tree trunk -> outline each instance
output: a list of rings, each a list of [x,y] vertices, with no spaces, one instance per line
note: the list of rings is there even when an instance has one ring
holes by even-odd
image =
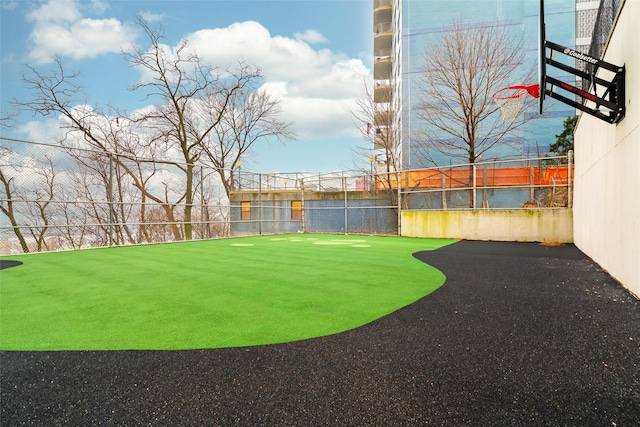
[[[173,208],[171,206],[164,204],[162,206],[166,214],[167,219],[170,223],[170,226],[174,236],[174,240],[178,241],[182,240],[182,237],[180,229],[175,219]]]
[[[3,184],[5,188],[5,192],[7,200],[7,208],[0,205],[0,209],[8,218],[12,226],[13,231],[17,238],[24,253],[30,253],[28,246],[20,229],[18,226],[13,209],[13,202],[11,190],[10,185],[11,177],[7,180],[1,170],[0,172],[0,180]]]

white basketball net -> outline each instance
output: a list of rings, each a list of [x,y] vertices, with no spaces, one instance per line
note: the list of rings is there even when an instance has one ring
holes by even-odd
[[[526,89],[518,89],[506,88],[496,92],[492,97],[500,109],[502,114],[503,120],[514,120],[521,113],[523,108],[524,98],[528,93]]]

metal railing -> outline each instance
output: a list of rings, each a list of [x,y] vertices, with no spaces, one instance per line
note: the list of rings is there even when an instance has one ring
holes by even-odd
[[[264,192],[275,191],[279,192],[288,191],[296,191],[301,190],[319,192],[344,191],[362,191],[366,189],[370,182],[371,177],[361,171],[353,170],[351,171],[342,171],[322,173],[297,172],[287,173],[266,173],[244,172],[236,174],[236,179],[233,186],[233,191],[252,192]]]
[[[446,167],[408,171],[400,173],[401,186],[402,208],[416,210],[489,209],[572,208],[573,179],[574,171],[572,151],[566,156],[484,162]],[[389,180],[392,187],[397,185],[396,179]]]

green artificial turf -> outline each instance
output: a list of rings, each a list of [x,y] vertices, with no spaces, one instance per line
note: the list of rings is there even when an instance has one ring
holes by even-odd
[[[410,255],[417,251],[435,249],[454,241],[413,238],[300,234],[296,235],[265,236],[144,246],[134,246],[51,253],[28,254],[2,258],[22,261],[23,265],[2,270],[0,274],[0,350],[83,350],[215,348],[279,343],[328,335],[358,327],[399,309],[432,292],[444,283],[445,277],[440,271],[417,260]]]

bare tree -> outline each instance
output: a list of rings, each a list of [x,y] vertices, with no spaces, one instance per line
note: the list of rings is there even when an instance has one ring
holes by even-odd
[[[71,172],[66,184],[59,192],[58,197],[64,202],[60,204],[58,224],[62,222],[63,228],[56,236],[59,246],[67,248],[77,249],[81,248],[88,242],[96,246],[105,246],[109,244],[106,228],[108,223],[106,221],[104,226],[100,225],[105,217],[104,213],[109,207],[103,203],[104,196],[99,177],[90,173],[85,169],[81,168]],[[98,224],[93,227],[88,224]]]
[[[503,120],[492,97],[495,92],[505,86],[525,83],[532,75],[531,69],[522,72],[526,51],[521,34],[511,31],[510,27],[502,25],[482,25],[454,23],[434,44],[424,51],[425,64],[422,85],[417,106],[417,114],[427,125],[417,133],[417,138],[422,141],[426,161],[437,164],[433,154],[437,153],[472,164],[482,155],[498,145],[507,143],[507,137],[524,124],[521,113],[516,118]],[[528,102],[535,102],[533,98],[526,96]],[[526,107],[526,103],[521,107],[520,112]]]
[[[401,149],[398,145],[396,137],[396,123],[394,119],[395,112],[391,99],[375,99],[374,90],[366,80],[363,85],[364,89],[363,97],[355,99],[355,107],[352,113],[352,118],[364,141],[364,146],[357,146],[354,153],[360,164],[364,160],[370,162],[370,171],[373,191],[381,190],[387,193],[390,205],[395,206],[397,202],[397,192],[395,188],[397,183],[397,171],[403,170]]]
[[[125,120],[136,130],[114,129],[113,118],[117,118],[89,105],[84,98],[83,88],[77,85],[79,73],[66,73],[59,57],[55,59],[54,70],[44,74],[31,66],[23,79],[34,95],[30,101],[13,101],[16,106],[46,116],[60,114],[67,132],[61,143],[68,148],[88,147],[108,155],[116,168],[116,188],[115,194],[103,178],[104,192],[109,198],[131,184],[140,192],[143,210],[146,203],[157,203],[163,210],[176,240],[191,239],[193,235],[192,214],[194,199],[194,166],[200,160],[206,160],[216,168],[228,193],[233,176],[228,173],[242,156],[249,154],[251,146],[258,140],[270,137],[288,139],[293,137],[288,124],[276,119],[280,112],[279,102],[272,99],[265,93],[257,91],[257,83],[261,81],[260,70],[240,62],[236,69],[221,70],[207,65],[197,54],[189,50],[186,41],[173,51],[162,44],[164,29],[153,29],[140,19],[139,24],[148,36],[150,47],[145,50],[133,48],[124,53],[125,59],[133,66],[142,70],[145,78],[130,88],[160,102]],[[141,173],[140,162],[143,153],[160,156],[160,163],[182,174],[182,188],[163,180],[161,186],[149,186],[149,174]],[[94,171],[106,176],[104,166],[95,166]],[[122,230],[128,241],[135,237],[127,230]],[[176,211],[181,206],[185,207],[183,213]],[[127,212],[120,211],[123,220]]]
[[[257,140],[270,136],[289,138],[292,136],[287,125],[276,118],[279,113],[279,102],[271,99],[264,93],[256,93],[255,84],[261,80],[260,70],[240,62],[237,68],[223,71],[208,65],[194,52],[190,51],[186,39],[171,53],[161,43],[164,38],[164,29],[153,29],[140,18],[139,25],[143,28],[152,46],[146,50],[133,48],[124,54],[129,63],[150,73],[152,78],[138,83],[131,89],[145,92],[149,98],[160,98],[160,105],[137,120],[151,130],[153,142],[166,144],[167,150],[173,148],[180,154],[186,181],[184,196],[185,239],[191,239],[193,231],[191,221],[194,190],[194,166],[204,151],[208,159],[217,170],[228,193],[232,177],[226,175],[227,168],[232,169],[239,160]]]
[[[4,192],[0,206],[0,210],[9,220],[23,252],[51,250],[47,238],[51,227],[52,219],[57,214],[54,200],[58,193],[57,175],[53,160],[45,153],[42,159],[31,157],[24,160],[28,166],[21,167],[17,165],[3,165],[0,169],[0,181]],[[23,175],[26,171],[29,176],[25,185],[26,176],[20,177],[5,168],[10,168],[17,173]],[[30,249],[24,235],[30,235],[34,244]],[[9,148],[3,148],[3,158],[12,152]],[[16,178],[23,183],[16,187]]]
[[[394,112],[391,99],[385,99],[381,102],[375,102],[372,86],[365,81],[363,86],[364,90],[363,97],[355,99],[355,108],[352,112],[352,117],[365,142],[364,146],[357,147],[355,154],[359,159],[371,159],[372,155],[377,164],[385,166],[381,169],[388,172],[402,169],[400,151],[395,140]]]
[[[45,164],[33,169],[33,172],[40,177],[40,182],[38,186],[33,189],[33,202],[25,204],[30,215],[32,225],[28,228],[36,244],[36,251],[49,250],[46,239],[46,235],[49,229],[50,221],[50,207],[55,197],[56,193],[55,189],[56,173],[53,162],[49,157],[45,155]]]
[[[257,141],[273,138],[281,142],[295,138],[289,124],[279,119],[281,108],[279,101],[273,99],[268,93],[258,90],[252,85],[247,85],[228,96],[211,98],[206,110],[217,111],[222,111],[220,118],[209,122],[213,126],[211,136],[203,141],[203,148],[207,159],[217,172],[227,195],[234,187],[234,175],[240,162],[241,156],[246,155]],[[225,103],[227,108],[222,108]]]
[[[0,110],[0,128],[10,128],[15,126],[16,118],[18,114],[18,110]]]
[[[14,199],[15,197],[13,185],[13,178],[5,174],[2,169],[6,167],[3,162],[0,168],[0,182],[2,185],[3,192],[0,203],[0,211],[9,219],[13,232],[18,240],[21,248],[24,253],[29,253],[29,248],[17,220],[17,214],[14,208]],[[2,150],[2,157],[9,153],[6,148]]]
[[[129,122],[120,119],[116,125],[110,123],[104,124],[99,128],[105,130],[104,138],[115,151],[111,153],[99,152],[88,152],[84,150],[67,149],[67,153],[75,160],[74,178],[70,187],[74,191],[69,200],[84,200],[89,203],[84,207],[85,215],[92,223],[97,224],[93,238],[105,245],[148,242],[152,242],[145,232],[145,217],[148,194],[153,193],[157,199],[163,201],[163,209],[167,218],[172,218],[178,203],[166,197],[150,183],[159,175],[159,167],[168,165],[159,165],[147,160],[158,154],[156,145],[140,144],[140,138]],[[182,236],[181,228],[175,221],[171,221],[174,236]],[[147,191],[140,191],[141,187]]]

